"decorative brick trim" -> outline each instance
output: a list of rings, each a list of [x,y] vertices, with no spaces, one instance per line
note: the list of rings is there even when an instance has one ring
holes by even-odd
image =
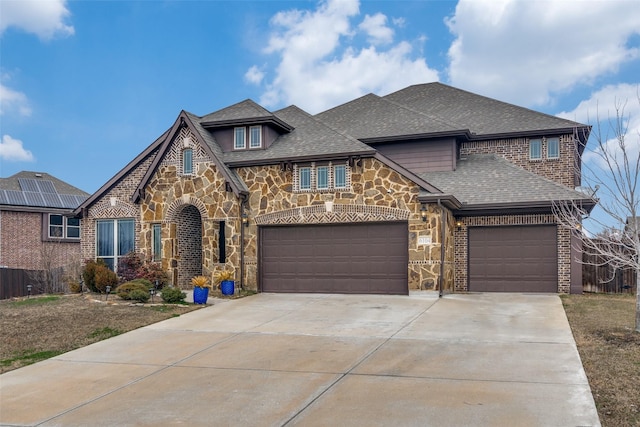
[[[383,206],[353,205],[334,204],[331,212],[327,212],[325,205],[319,205],[295,208],[267,214],[256,216],[255,221],[257,225],[307,224],[330,223],[366,222],[389,221],[407,221],[411,211]]]
[[[182,150],[185,148],[191,148],[193,151],[193,159],[194,168],[196,163],[210,160],[207,155],[202,146],[200,146],[196,137],[188,127],[182,127],[178,134],[174,139],[170,147],[165,154],[165,157],[162,159],[161,166],[167,166],[171,165],[176,167],[178,171],[182,171]],[[189,139],[190,143],[188,147],[184,144],[185,139]]]
[[[190,195],[186,194],[182,197],[177,199],[172,202],[167,209],[164,221],[162,222],[175,222],[179,213],[184,205],[192,205],[196,207],[200,213],[202,220],[208,220],[210,219],[206,208],[203,202],[196,198]]]
[[[123,201],[118,198],[113,198],[114,205],[112,205],[112,198],[103,198],[102,200],[90,208],[90,217],[93,219],[127,218],[139,218],[139,207],[133,204]]]

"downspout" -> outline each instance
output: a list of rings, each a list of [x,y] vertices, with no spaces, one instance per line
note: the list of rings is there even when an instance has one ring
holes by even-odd
[[[443,294],[444,276],[445,252],[446,248],[445,244],[446,240],[446,229],[447,217],[446,212],[444,207],[441,203],[441,199],[437,199],[437,203],[440,208],[442,212],[441,227],[441,244],[440,267],[439,290],[439,298],[442,298]]]
[[[245,195],[241,195],[240,200],[240,210],[239,214],[240,232],[240,289],[244,290],[244,276],[245,264],[244,266],[245,244],[244,242],[245,238],[245,221],[246,215],[245,213],[247,198]]]

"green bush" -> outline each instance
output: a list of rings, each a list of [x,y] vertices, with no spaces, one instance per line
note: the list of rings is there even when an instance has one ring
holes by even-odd
[[[127,282],[121,285],[116,289],[117,295],[121,298],[125,300],[129,300],[134,299],[131,297],[131,293],[136,290],[140,290],[148,293],[149,288],[149,284],[140,282],[139,280],[132,280],[134,281]],[[143,279],[145,282],[149,282],[147,281]]]
[[[108,268],[104,261],[100,259],[96,261],[90,260],[86,261],[82,274],[84,282],[88,289],[94,292],[98,292],[102,293],[106,292],[106,287],[110,286],[114,289],[118,282],[116,274]]]
[[[169,303],[179,303],[184,302],[187,294],[180,289],[176,287],[164,287],[161,293],[161,297],[164,302]]]
[[[87,260],[83,269],[82,274],[83,279],[86,286],[89,290],[95,292],[99,292],[95,285],[95,277],[96,271],[99,266],[106,266],[103,260],[99,259],[97,261],[91,260]]]
[[[146,290],[139,289],[135,289],[129,293],[130,300],[139,301],[137,302],[145,303],[149,300],[150,296],[149,292]]]

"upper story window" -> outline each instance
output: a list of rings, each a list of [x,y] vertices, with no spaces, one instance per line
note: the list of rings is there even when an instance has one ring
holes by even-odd
[[[182,171],[183,175],[189,175],[193,174],[193,150],[190,148],[185,148],[182,152]]]
[[[262,127],[260,126],[251,126],[250,129],[250,145],[249,143],[250,148],[261,148],[262,146],[262,140],[261,136],[262,132]]]
[[[542,140],[540,139],[531,139],[529,142],[529,156],[530,160],[538,160],[542,159]]]
[[[47,237],[53,239],[80,239],[80,218],[70,218],[57,214],[48,214],[48,233]]]
[[[246,131],[245,127],[237,127],[235,128],[234,129],[234,149],[238,150],[239,149],[245,149],[246,147]]]
[[[546,142],[547,142],[547,158],[550,159],[558,159],[559,157],[559,138],[555,137],[553,138],[548,138]]]
[[[345,164],[332,165],[332,163],[317,165],[313,163],[309,166],[300,166],[294,165],[293,178],[294,181],[293,186],[293,191],[329,191],[337,189],[344,190],[350,188],[350,168]]]

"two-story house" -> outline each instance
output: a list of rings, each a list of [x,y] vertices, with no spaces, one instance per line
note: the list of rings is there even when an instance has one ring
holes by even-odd
[[[0,267],[16,269],[41,270],[46,267],[61,267],[80,260],[80,219],[72,215],[72,211],[88,198],[89,194],[49,174],[42,172],[23,171],[6,178],[0,178]]]
[[[437,289],[440,284],[448,291],[568,292],[581,289],[581,266],[572,259],[574,231],[558,226],[551,211],[554,201],[577,201],[589,207],[595,203],[573,188],[580,182],[580,156],[590,127],[439,84],[414,85],[386,96],[367,95],[314,116],[292,106],[271,113],[250,99],[201,117],[182,111],[173,125],[79,207],[75,212],[82,218],[82,257],[101,258],[116,270],[119,258],[133,249],[162,264],[178,286],[186,287],[193,275],[211,275],[220,269],[235,269],[238,285],[267,292],[407,293],[411,289]]]

